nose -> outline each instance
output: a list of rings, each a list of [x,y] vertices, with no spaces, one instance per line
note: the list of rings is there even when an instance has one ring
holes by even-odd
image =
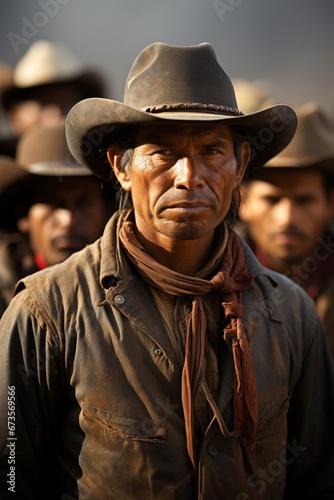
[[[205,186],[205,182],[202,176],[202,166],[199,160],[188,156],[186,157],[180,158],[175,166],[176,171],[176,175],[175,179],[174,184],[177,189],[184,189],[188,190],[201,189]]]
[[[74,226],[75,220],[75,215],[73,211],[67,208],[58,208],[56,211],[55,215],[56,221],[58,226],[68,228]]]
[[[279,203],[276,207],[275,214],[275,218],[276,222],[281,228],[285,228],[296,225],[298,218],[298,210],[294,202],[287,198],[282,198]]]

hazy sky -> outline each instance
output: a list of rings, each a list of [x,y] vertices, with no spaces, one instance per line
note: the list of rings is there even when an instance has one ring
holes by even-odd
[[[33,41],[43,39],[62,41],[87,65],[102,72],[107,80],[109,97],[119,100],[123,99],[124,81],[134,59],[144,47],[157,40],[175,45],[193,45],[206,41],[212,43],[221,64],[231,78],[241,77],[251,81],[259,79],[268,81],[276,98],[293,106],[298,106],[310,100],[316,101],[334,115],[334,2],[330,0],[30,0],[2,0],[0,4],[0,61],[14,65],[22,57]]]

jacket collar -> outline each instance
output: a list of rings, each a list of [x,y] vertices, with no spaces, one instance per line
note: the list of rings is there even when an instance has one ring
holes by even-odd
[[[119,264],[120,254],[118,251],[120,243],[117,234],[117,227],[119,219],[119,212],[116,212],[107,223],[101,241],[101,261],[100,282],[103,287],[107,289],[114,285],[118,280],[129,279],[132,274],[126,260],[122,258]],[[253,275],[255,279],[261,276],[267,277],[273,287],[277,286],[277,282],[275,278],[276,273],[264,267],[255,256],[253,252],[245,240],[241,238],[243,249],[245,256],[246,266],[249,273]]]

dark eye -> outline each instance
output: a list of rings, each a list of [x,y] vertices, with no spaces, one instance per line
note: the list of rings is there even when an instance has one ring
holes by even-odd
[[[276,196],[266,196],[263,198],[268,204],[272,205],[277,204],[280,200],[280,198]]]
[[[297,198],[297,201],[299,205],[305,205],[313,202],[316,199],[311,195],[304,195]]]
[[[208,148],[203,151],[204,156],[205,155],[215,155],[220,153],[221,152],[216,149],[212,148]]]
[[[169,155],[173,154],[171,153],[173,152],[169,149],[159,149],[161,150],[157,150],[152,154],[164,156]]]

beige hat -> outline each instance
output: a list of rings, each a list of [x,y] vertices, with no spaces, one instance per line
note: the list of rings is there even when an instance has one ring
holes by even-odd
[[[25,182],[31,182],[36,176],[48,176],[56,177],[61,181],[61,177],[78,176],[93,176],[92,172],[88,169],[78,164],[73,158],[68,150],[65,138],[64,122],[62,121],[56,125],[40,126],[34,128],[23,134],[18,143],[17,156],[15,160],[13,158],[5,156],[0,156],[0,225],[12,230],[16,230],[16,221],[19,216],[17,212],[17,207],[21,201],[22,195],[29,187]]]
[[[236,95],[236,99],[238,104],[238,108],[242,110],[246,114],[277,104],[278,102],[272,95],[272,90],[268,81],[260,80],[250,81],[240,78],[234,78],[232,81]]]
[[[82,99],[90,97],[102,97],[104,93],[104,84],[100,75],[92,71],[87,70],[78,59],[67,47],[60,43],[43,40],[38,40],[32,44],[27,52],[17,64],[14,69],[12,85],[5,89],[2,98],[3,105],[7,110],[15,102],[28,99],[33,92],[36,97],[36,88],[67,83],[77,87],[82,95]]]
[[[265,167],[313,167],[321,168],[331,173],[334,173],[334,123],[330,121],[329,117],[315,102],[309,102],[297,109],[296,112],[298,119],[298,126],[294,137],[288,146],[279,154],[266,163]]]
[[[58,179],[61,183],[63,177],[93,177],[92,181],[96,182],[96,177],[91,170],[77,163],[69,151],[66,143],[64,119],[57,124],[37,126],[22,135],[18,142],[16,159],[5,156],[0,156],[0,225],[15,231],[18,215],[16,210],[26,193],[30,191],[31,187],[38,177],[52,177]],[[111,182],[100,184],[106,198],[112,203],[115,197],[115,185]]]
[[[61,44],[43,40],[39,40],[32,44],[28,51],[17,64],[14,71],[13,82],[16,87],[23,88],[45,84],[56,81],[70,80],[79,76],[84,70],[80,62],[68,48]]]
[[[22,169],[31,174],[49,176],[83,176],[92,175],[91,170],[78,164],[68,150],[65,134],[65,125],[63,119],[59,123],[52,125],[34,127],[22,135],[17,145],[16,160],[17,168]]]

